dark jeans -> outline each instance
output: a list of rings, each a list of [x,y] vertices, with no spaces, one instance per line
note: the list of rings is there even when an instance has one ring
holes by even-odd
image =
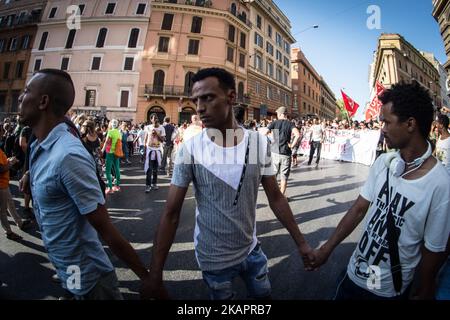
[[[319,164],[321,152],[321,142],[312,142],[310,146],[311,146],[309,159],[308,164],[311,164],[312,162],[315,151],[317,150],[317,158],[316,163]]]
[[[128,151],[129,152],[129,156],[133,156],[134,154],[134,143],[131,141],[127,141]]]
[[[406,289],[404,293],[399,296],[388,298],[382,297],[374,294],[369,291],[362,288],[358,286],[348,277],[347,273],[345,273],[345,278],[341,282],[337,289],[336,295],[334,299],[337,300],[408,300],[409,294],[411,289],[411,285]],[[342,279],[342,277],[339,278]]]
[[[156,160],[149,160],[149,165],[148,169],[146,173],[146,184],[147,186],[156,185],[157,183],[158,165],[158,161]]]

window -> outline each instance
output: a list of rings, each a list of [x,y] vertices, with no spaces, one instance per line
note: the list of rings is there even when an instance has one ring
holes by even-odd
[[[5,80],[9,79],[9,75],[11,66],[11,62],[7,62],[4,64],[3,75],[3,79]]]
[[[100,70],[101,63],[101,59],[103,58],[99,57],[93,57],[92,63],[91,70]]]
[[[255,85],[255,92],[256,94],[260,94],[261,90],[261,86],[259,82],[256,82]]]
[[[184,95],[187,96],[191,96],[192,94],[193,80],[192,80],[195,74],[192,72],[188,72],[185,77],[184,90]]]
[[[266,52],[273,56],[274,54],[274,48],[272,44],[268,42],[266,44]]]
[[[255,45],[257,45],[262,48],[263,48],[263,40],[262,36],[261,36],[257,33],[255,31]]]
[[[85,101],[85,106],[94,107],[96,104],[96,90],[88,89],[90,90],[86,90]]]
[[[272,39],[272,32],[273,34],[272,30],[272,26],[270,25],[268,25],[268,37]]]
[[[68,37],[67,39],[65,48],[68,49],[72,48],[73,46],[74,40],[76,33],[76,29],[73,29],[69,31]]]
[[[129,99],[130,93],[128,90],[121,90],[120,107],[123,108],[127,108],[128,106]]]
[[[6,43],[5,39],[0,39],[0,53],[2,53],[4,51],[5,47],[5,41]]]
[[[85,9],[85,5],[84,4],[80,4],[78,5],[79,9],[79,14],[80,16],[83,15],[84,9]]]
[[[231,47],[227,47],[227,61],[232,62],[234,62],[234,49]]]
[[[243,68],[245,68],[246,62],[245,64],[246,55],[242,53],[240,53],[239,60],[239,66]]]
[[[70,59],[69,57],[63,57],[61,61],[61,70],[66,71],[67,71],[69,67],[69,63]]]
[[[238,93],[238,99],[241,101],[243,101],[244,93],[244,84],[243,82],[239,82],[238,86],[238,90],[237,95]]]
[[[107,33],[108,29],[106,28],[101,28],[99,31],[99,32],[96,45],[97,48],[103,48],[104,46]]]
[[[14,38],[11,38],[10,42],[10,46],[9,51],[16,51],[17,49],[18,40],[17,37],[12,37]]]
[[[145,13],[146,7],[146,3],[139,3],[136,11],[136,15],[143,15]]]
[[[160,37],[158,47],[158,52],[165,53],[169,52],[168,51],[169,43],[170,38],[168,37]]]
[[[289,54],[290,52],[290,44],[286,41],[284,41],[284,48],[285,52]]]
[[[0,91],[0,112],[5,112],[6,110],[6,100],[7,92],[5,91]]]
[[[237,12],[236,4],[234,3],[231,4],[230,12],[234,15],[236,16]]]
[[[234,43],[235,41],[235,27],[231,25],[229,25],[229,29],[228,38],[229,41]]]
[[[16,70],[15,79],[22,79],[23,73],[23,68],[25,64],[25,61],[17,61],[16,66]]]
[[[240,47],[244,49],[246,48],[246,34],[242,32],[241,31],[240,38]]]
[[[29,48],[30,41],[31,37],[30,35],[26,35],[22,37],[22,41],[21,48],[25,50]],[[1,48],[0,51],[1,53]]]
[[[255,54],[255,68],[262,72],[263,70],[263,63],[262,56],[258,54]]]
[[[203,18],[194,16],[192,21],[191,32],[192,33],[201,33],[202,23],[202,19]]]
[[[39,48],[39,50],[44,50],[45,48],[45,47],[47,40],[48,36],[48,32],[44,32],[41,37]]]
[[[282,82],[282,72],[281,68],[277,67],[276,74],[276,79],[277,81]]]
[[[284,64],[288,69],[290,66],[290,62],[289,58],[285,57],[284,58]]]
[[[284,61],[282,59],[283,57],[280,51],[278,49],[276,52],[276,59],[280,62]]]
[[[169,32],[172,28],[173,21],[174,15],[172,14],[166,14],[168,13],[164,14],[161,30],[169,30]]]
[[[188,54],[191,55],[198,55],[199,51],[199,42],[201,41],[193,39],[189,39]]]
[[[133,71],[134,61],[134,57],[126,57],[125,59],[124,66],[124,70],[127,71]]]
[[[57,7],[52,7],[54,8],[51,8],[48,18],[50,19],[55,18],[57,10]]]
[[[157,70],[154,75],[154,81],[153,88],[153,92],[158,94],[162,94],[164,90],[164,85],[165,75],[164,71],[160,70]]]
[[[36,59],[35,62],[33,70],[35,72],[40,70],[41,69],[42,59]]]
[[[271,62],[267,62],[267,75],[273,78],[274,73],[273,70],[273,63]]]
[[[108,3],[105,13],[106,14],[114,14],[114,10],[115,10],[116,3]]]
[[[19,103],[18,101],[21,94],[21,91],[17,90],[13,90],[11,93],[11,112],[17,112],[18,110]]]
[[[136,48],[137,46],[138,39],[140,30],[136,28],[133,28],[131,31],[128,46],[130,48]]]
[[[260,30],[262,26],[262,20],[261,16],[257,15],[257,26]]]
[[[277,31],[276,36],[276,42],[277,46],[282,47],[282,38],[281,36]]]

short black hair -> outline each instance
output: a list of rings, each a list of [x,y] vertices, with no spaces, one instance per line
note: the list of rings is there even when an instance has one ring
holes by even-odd
[[[448,116],[441,114],[439,114],[437,119],[438,123],[443,125],[445,129],[449,127],[449,120]]]
[[[220,68],[207,68],[199,70],[192,79],[193,83],[203,80],[209,77],[213,77],[217,78],[219,82],[219,86],[226,92],[230,90],[236,91],[236,86],[235,77],[231,73],[224,69]]]
[[[235,106],[234,105],[233,110],[234,116],[236,120],[239,124],[243,124],[244,122],[245,113],[245,109],[243,106],[239,105]]]
[[[434,109],[432,99],[428,91],[416,81],[410,82],[412,83],[402,82],[394,85],[382,93],[379,97],[380,100],[384,105],[393,102],[392,112],[396,115],[402,123],[411,117],[417,121],[421,135],[427,140],[432,125]]]
[[[40,89],[42,94],[48,95],[50,99],[50,104],[55,115],[60,116],[64,116],[67,112],[72,106],[74,102],[75,96],[75,90],[73,82],[71,76],[67,72],[57,69],[43,69],[36,72],[35,74],[42,74],[47,76],[45,83],[43,83]]]

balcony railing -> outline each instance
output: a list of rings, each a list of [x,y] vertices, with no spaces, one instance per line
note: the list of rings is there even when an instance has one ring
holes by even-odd
[[[233,15],[238,18],[238,19],[244,23],[249,27],[252,28],[252,23],[248,18],[248,17],[235,11],[231,10],[231,7],[228,11]]]
[[[166,3],[181,4],[208,8],[212,6],[212,0],[179,0],[175,1],[167,0],[155,0],[152,2],[161,3]]]
[[[192,92],[191,89],[180,86],[162,86],[150,84],[146,85],[145,84],[144,92],[145,95],[162,96],[189,97],[190,97]]]
[[[236,98],[236,102],[237,104],[250,105],[250,97],[248,96],[237,96]]]
[[[7,17],[2,17],[4,18],[0,20],[0,29],[10,28],[25,25],[36,24],[40,22],[41,18],[40,12],[35,14],[31,14],[25,15],[21,17],[20,16],[16,16],[12,19]]]

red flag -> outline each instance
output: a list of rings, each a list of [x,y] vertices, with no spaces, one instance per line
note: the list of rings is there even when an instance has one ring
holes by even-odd
[[[376,89],[376,94],[366,111],[365,118],[366,121],[371,121],[369,120],[376,119],[379,115],[382,104],[378,97],[383,93],[385,89],[384,86],[377,81],[375,89]]]
[[[359,107],[359,105],[353,100],[348,96],[341,90],[345,107],[348,112],[350,118],[354,116],[356,113]]]

